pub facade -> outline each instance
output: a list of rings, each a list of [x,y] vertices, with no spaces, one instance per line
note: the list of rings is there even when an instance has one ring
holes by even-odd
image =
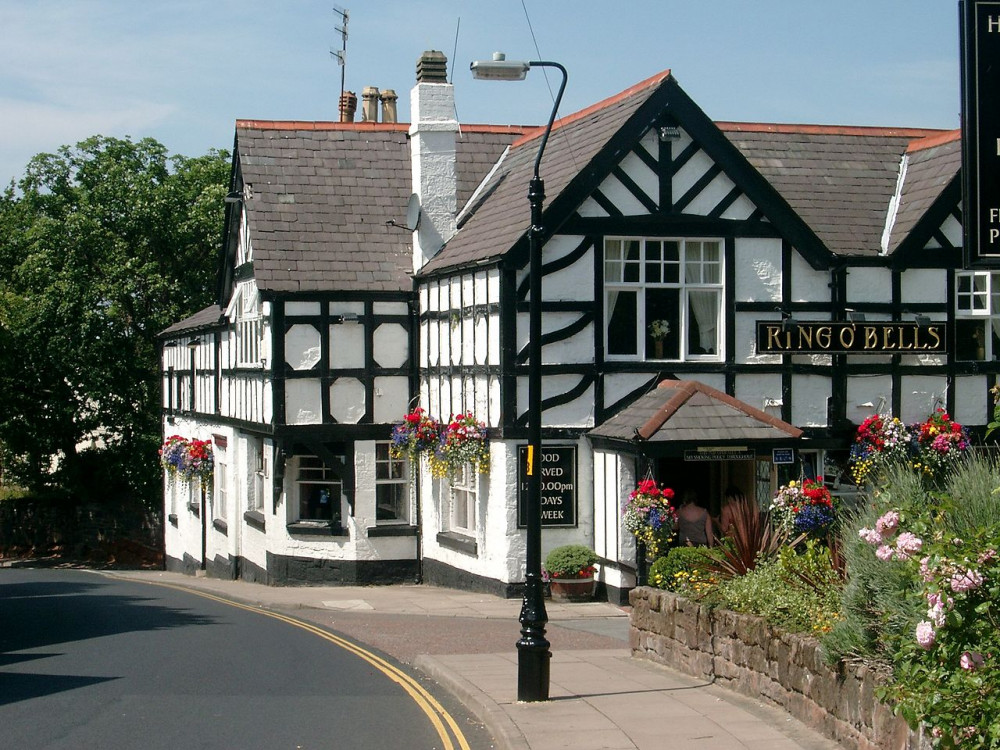
[[[1000,344],[1000,272],[968,264],[963,253],[960,131],[718,122],[709,118],[666,70],[555,124],[540,167],[545,184],[542,297],[543,550],[574,541],[596,548],[603,593],[617,601],[636,583],[636,546],[620,522],[628,495],[642,477],[695,495],[715,514],[730,485],[766,506],[780,482],[822,475],[836,495],[854,494],[846,461],[856,425],[875,412],[918,422],[939,407],[980,433],[990,417]],[[219,304],[164,333],[165,434],[180,428],[237,456],[215,481],[200,517],[174,503],[175,522],[167,527],[167,560],[180,569],[208,564],[218,572],[272,582],[420,580],[513,595],[524,578],[523,490],[527,444],[528,298],[527,188],[542,131],[457,124],[451,83],[421,62],[408,125],[240,122],[231,189],[242,198],[231,206]],[[417,405],[439,421],[470,412],[489,429],[489,473],[464,470],[434,477],[425,462],[401,463],[388,452],[392,426]],[[357,219],[350,234],[332,232],[333,221],[308,221],[305,207],[316,193],[325,204]],[[385,278],[345,273],[373,243],[386,250],[370,259]],[[344,151],[361,137],[367,162],[346,180],[335,179],[358,155]],[[408,162],[409,179],[389,190],[387,159]],[[240,336],[260,340],[254,366],[238,362]],[[203,518],[225,493],[225,536]],[[187,374],[207,395],[192,406],[183,399]],[[303,518],[322,506],[322,488],[337,517]],[[378,213],[364,199],[382,189],[390,195]]]

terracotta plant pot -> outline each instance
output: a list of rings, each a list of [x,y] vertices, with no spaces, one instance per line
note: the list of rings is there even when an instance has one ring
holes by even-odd
[[[585,602],[593,600],[594,592],[594,577],[570,579],[551,578],[549,583],[551,594],[551,599],[555,602]]]

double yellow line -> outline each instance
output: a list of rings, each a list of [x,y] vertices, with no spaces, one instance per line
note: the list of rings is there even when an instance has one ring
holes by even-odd
[[[115,577],[119,580],[136,581],[178,590],[248,611],[274,618],[311,633],[340,647],[369,663],[399,685],[423,711],[438,734],[442,744],[442,750],[471,750],[468,743],[456,721],[448,712],[418,681],[384,659],[358,645],[309,623],[283,614],[238,602],[181,585],[123,577]]]

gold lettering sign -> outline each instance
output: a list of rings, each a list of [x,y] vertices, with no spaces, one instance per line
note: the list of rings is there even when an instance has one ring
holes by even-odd
[[[811,353],[844,354],[866,353],[879,354],[924,354],[945,353],[947,349],[946,325],[943,321],[924,324],[912,322],[791,322],[757,321],[757,354],[802,354]]]

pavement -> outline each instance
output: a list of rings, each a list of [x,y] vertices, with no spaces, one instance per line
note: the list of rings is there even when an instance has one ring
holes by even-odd
[[[551,643],[550,693],[548,702],[517,701],[517,653],[520,601],[426,585],[277,587],[157,571],[113,571],[113,576],[187,588],[273,611],[282,611],[315,622],[420,670],[455,696],[482,721],[500,750],[661,750],[665,748],[788,750],[799,748],[831,750],[842,746],[808,728],[780,710],[671,669],[630,655],[628,608],[600,602],[566,604],[547,601],[548,626],[545,634]]]

